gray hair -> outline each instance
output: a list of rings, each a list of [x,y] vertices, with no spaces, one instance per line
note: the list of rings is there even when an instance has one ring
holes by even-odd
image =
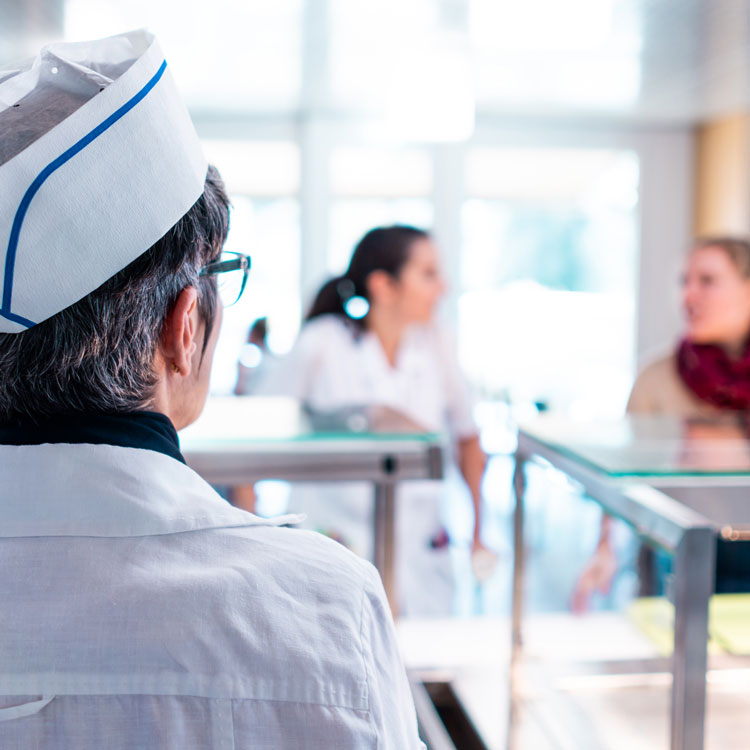
[[[173,228],[146,252],[90,294],[51,318],[20,334],[0,334],[0,421],[40,421],[48,417],[85,412],[128,412],[148,407],[157,382],[153,362],[166,317],[182,290],[191,285],[199,289],[198,309],[206,325],[204,348],[212,327],[218,304],[216,285],[214,277],[198,277],[201,267],[218,256],[228,233],[229,203],[223,183],[215,168],[209,167],[203,194]]]

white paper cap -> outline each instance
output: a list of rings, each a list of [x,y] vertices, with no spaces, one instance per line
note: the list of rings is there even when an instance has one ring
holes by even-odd
[[[44,48],[38,57],[17,69],[0,70],[0,315],[0,332],[21,332],[77,302],[146,251],[183,217],[203,192],[207,166],[196,133],[154,36],[142,30],[92,42],[54,44]]]

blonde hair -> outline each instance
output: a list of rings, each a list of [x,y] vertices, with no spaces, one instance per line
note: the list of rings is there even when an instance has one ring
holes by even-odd
[[[696,240],[691,249],[690,253],[711,247],[716,247],[724,251],[728,256],[735,266],[737,270],[743,278],[750,279],[750,241],[744,239],[733,237],[703,237]]]

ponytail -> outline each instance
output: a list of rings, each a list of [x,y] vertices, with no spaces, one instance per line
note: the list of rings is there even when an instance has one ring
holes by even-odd
[[[411,245],[416,240],[429,238],[428,234],[422,230],[403,225],[388,226],[372,229],[362,238],[355,248],[347,272],[326,282],[318,292],[305,319],[308,322],[322,315],[333,314],[344,318],[355,326],[358,331],[364,331],[366,327],[365,318],[369,309],[369,299],[366,280],[373,271],[383,271],[396,280],[404,265],[408,262]]]

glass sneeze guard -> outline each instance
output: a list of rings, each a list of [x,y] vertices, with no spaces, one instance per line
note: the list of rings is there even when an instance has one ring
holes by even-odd
[[[407,440],[411,442],[435,443],[441,440],[441,435],[426,431],[407,417],[387,407],[354,407],[328,412],[317,412],[307,409],[294,399],[283,397],[213,397],[209,399],[202,414],[195,423],[180,432],[181,442],[188,444],[205,443],[229,445],[249,442],[268,443],[346,440]]]
[[[521,431],[545,445],[594,470],[613,477],[750,475],[750,425],[746,413],[713,419],[683,419],[671,416],[629,416],[616,420],[579,422],[549,414],[521,424]]]

